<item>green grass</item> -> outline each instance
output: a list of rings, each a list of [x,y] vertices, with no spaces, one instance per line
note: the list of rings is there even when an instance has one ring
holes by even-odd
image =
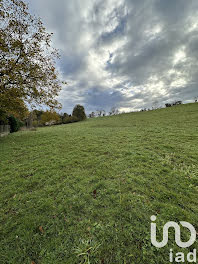
[[[111,117],[97,118],[74,124],[41,128],[36,131],[17,132],[0,139],[0,263],[5,264],[29,263],[44,264],[73,264],[77,263],[120,264],[169,263],[168,254],[170,247],[177,251],[183,251],[175,245],[174,239],[171,235],[168,245],[161,249],[157,249],[150,244],[150,215],[157,215],[157,225],[162,237],[162,227],[168,221],[188,221],[198,230],[198,104],[193,103],[155,111],[125,114]],[[187,239],[187,232],[183,232],[183,239]],[[198,248],[197,242],[191,248]]]

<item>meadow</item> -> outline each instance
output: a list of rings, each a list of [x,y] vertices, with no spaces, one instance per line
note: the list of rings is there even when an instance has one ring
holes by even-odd
[[[188,221],[198,230],[198,103],[193,103],[153,111],[124,114],[108,117],[95,118],[82,122],[64,125],[40,128],[35,131],[21,131],[0,139],[0,264],[76,264],[80,263],[89,264],[162,264],[168,263],[169,248],[187,253],[189,249],[179,249],[175,244],[172,233],[166,247],[159,249],[150,244],[150,215],[156,215],[158,228],[159,240],[162,239],[162,227],[168,221]],[[189,235],[183,232],[183,240],[187,239]],[[198,248],[197,242],[190,249]]]

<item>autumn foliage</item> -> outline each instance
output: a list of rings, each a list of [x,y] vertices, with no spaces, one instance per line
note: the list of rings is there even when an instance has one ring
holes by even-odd
[[[0,0],[0,107],[1,111],[11,113],[14,111],[18,113],[23,114],[27,111],[26,104],[29,106],[44,105],[48,106],[50,108],[60,108],[60,105],[57,100],[56,97],[61,89],[62,83],[58,77],[58,74],[55,68],[56,59],[59,58],[58,51],[51,46],[51,38],[52,34],[47,33],[43,24],[42,21],[29,13],[28,7],[23,1],[17,0]]]

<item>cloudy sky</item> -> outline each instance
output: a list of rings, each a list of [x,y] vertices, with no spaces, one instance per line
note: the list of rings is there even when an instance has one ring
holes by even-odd
[[[117,107],[121,111],[128,111],[155,106],[161,106],[165,103],[180,100],[187,102],[193,101],[198,95],[198,0],[56,0],[26,0],[30,5],[31,11],[41,17],[48,31],[54,33],[53,45],[60,50],[61,58],[57,66],[68,85],[62,91],[59,99],[63,105],[63,112],[71,112],[74,105],[79,103],[85,106],[87,113],[97,110],[104,109],[108,111],[111,107]]]

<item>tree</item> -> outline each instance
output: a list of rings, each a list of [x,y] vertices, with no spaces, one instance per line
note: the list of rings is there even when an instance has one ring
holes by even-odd
[[[119,111],[116,107],[112,107],[110,113],[109,111],[109,115],[116,115],[120,112]]]
[[[92,118],[96,116],[95,112],[91,112],[89,115],[89,118]]]
[[[43,110],[39,110],[35,109],[34,111],[33,109],[32,116],[33,116],[33,120],[40,122],[41,121],[41,117],[44,112]]]
[[[60,123],[61,120],[58,114],[54,111],[45,111],[47,112],[43,112],[41,116],[41,123],[44,125],[46,125],[48,122],[50,126],[50,124],[55,124]]]
[[[56,99],[56,97],[61,89],[62,82],[58,79],[58,74],[55,68],[55,63],[59,55],[57,50],[51,47],[51,38],[52,34],[47,33],[40,19],[33,16],[29,13],[28,7],[22,0],[0,0],[0,108],[7,112],[17,109],[19,100],[21,103],[21,107],[25,109],[26,108],[25,103],[29,105],[34,106],[38,104],[42,105],[46,105],[51,108],[55,107],[60,108],[60,105]]]
[[[62,123],[66,123],[69,117],[70,116],[66,113],[65,113],[61,115]]]
[[[84,107],[78,104],[78,105],[75,106],[73,110],[72,115],[73,116],[77,117],[79,121],[85,120],[86,118],[85,110]]]
[[[8,94],[3,94],[6,96],[1,96],[1,91],[0,94],[0,106],[1,112],[4,112],[7,116],[11,114],[12,115],[19,119],[23,119],[27,116],[29,112],[27,107],[24,102],[21,98],[17,98],[17,97],[12,99],[12,101]],[[2,116],[0,112],[0,120],[2,120]]]
[[[0,107],[0,125],[8,124],[8,121],[6,112],[2,109]]]
[[[106,113],[105,110],[98,110],[96,111],[98,116],[98,117],[105,116]]]

